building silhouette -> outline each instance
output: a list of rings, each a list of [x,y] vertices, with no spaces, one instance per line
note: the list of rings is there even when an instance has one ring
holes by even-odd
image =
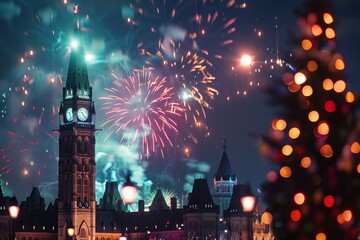
[[[111,240],[123,237],[130,239],[211,239],[242,239],[249,234],[243,224],[251,225],[254,230],[259,230],[258,239],[270,239],[269,227],[258,221],[262,211],[258,204],[252,222],[246,222],[239,200],[243,187],[237,183],[236,177],[233,173],[227,156],[225,140],[223,154],[214,181],[215,192],[211,194],[207,179],[194,179],[193,191],[188,194],[187,202],[182,209],[178,207],[176,198],[172,198],[169,207],[166,202],[162,192],[159,188],[148,210],[144,206],[144,200],[138,200],[138,212],[128,212],[122,201],[117,182],[107,182],[105,191],[97,206],[95,199],[95,176],[96,172],[95,159],[96,130],[95,123],[95,108],[81,41],[80,30],[76,27],[75,32],[80,42],[79,46],[71,52],[66,84],[63,90],[63,98],[60,106],[59,119],[59,152],[58,175],[58,196],[54,203],[47,206],[38,189],[34,187],[29,197],[19,205],[20,209],[19,216],[15,220],[10,219],[8,209],[9,205],[18,205],[17,198],[4,196],[0,187],[0,240],[9,238],[11,228],[15,233],[16,239],[25,240],[60,240],[69,239],[67,232],[68,227],[74,227],[76,240]]]

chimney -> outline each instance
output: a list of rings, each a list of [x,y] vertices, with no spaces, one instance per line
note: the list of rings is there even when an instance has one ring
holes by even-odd
[[[170,202],[171,206],[171,210],[173,210],[177,209],[177,198],[176,197],[172,197],[171,200],[171,204]]]
[[[139,213],[143,213],[144,211],[144,200],[139,200],[138,203],[138,211]]]
[[[192,192],[188,193],[187,206],[191,200],[191,197],[192,193],[190,193]]]

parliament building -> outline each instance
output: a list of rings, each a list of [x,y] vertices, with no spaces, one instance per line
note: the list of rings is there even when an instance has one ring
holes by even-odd
[[[67,239],[88,240],[143,239],[205,239],[248,239],[252,238],[262,240],[273,239],[269,226],[261,222],[262,211],[259,200],[251,216],[244,212],[239,200],[246,190],[246,186],[238,183],[235,175],[232,170],[227,154],[225,142],[222,158],[214,178],[214,186],[209,187],[207,179],[195,179],[192,191],[187,197],[186,204],[180,208],[177,204],[178,200],[174,197],[168,205],[162,193],[158,188],[149,210],[145,208],[143,199],[138,201],[138,211],[125,211],[117,182],[108,182],[103,196],[100,201],[96,204],[95,191],[95,178],[96,174],[95,157],[96,132],[95,119],[95,107],[92,88],[89,83],[89,78],[82,44],[71,52],[66,84],[63,88],[63,98],[61,102],[59,114],[59,129],[58,196],[54,203],[46,204],[38,189],[34,187],[30,195],[25,201],[19,202],[15,197],[4,196],[0,187],[0,240],[10,239],[27,240],[62,240]],[[14,205],[19,206],[19,214],[15,219],[10,218],[8,207]],[[67,231],[70,227],[75,229],[74,236],[70,237]],[[80,29],[75,29],[76,33],[81,40]]]

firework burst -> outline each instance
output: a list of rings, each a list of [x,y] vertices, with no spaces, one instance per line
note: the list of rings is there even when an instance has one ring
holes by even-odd
[[[185,121],[196,124],[194,126],[199,126],[200,122],[206,118],[206,113],[205,109],[211,109],[211,102],[218,93],[218,92],[214,87],[214,83],[215,77],[208,71],[209,65],[207,61],[196,53],[190,51],[177,61],[166,60],[159,50],[158,54],[163,60],[157,67],[156,62],[149,63],[159,69],[163,69],[166,73],[171,84],[175,90],[177,99],[186,110],[184,113]]]
[[[109,133],[106,139],[113,134],[121,134],[120,142],[131,145],[140,144],[142,148],[142,155],[148,156],[160,149],[163,156],[163,149],[167,144],[173,146],[172,140],[178,133],[177,121],[181,116],[184,110],[179,103],[173,101],[175,93],[173,87],[168,87],[166,79],[159,76],[153,77],[151,70],[144,70],[140,71],[134,71],[130,77],[126,78],[121,78],[114,75],[115,79],[113,87],[104,89],[110,94],[99,98],[104,101],[102,109],[107,117],[107,118],[101,126],[108,126]]]

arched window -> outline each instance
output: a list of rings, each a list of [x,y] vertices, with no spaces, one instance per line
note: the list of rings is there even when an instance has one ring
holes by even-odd
[[[86,154],[90,153],[88,152],[89,150],[89,146],[88,148],[89,141],[87,140],[85,140],[84,145],[84,153]]]
[[[82,153],[82,149],[83,151],[82,146],[82,142],[79,138],[77,141],[77,153]]]

